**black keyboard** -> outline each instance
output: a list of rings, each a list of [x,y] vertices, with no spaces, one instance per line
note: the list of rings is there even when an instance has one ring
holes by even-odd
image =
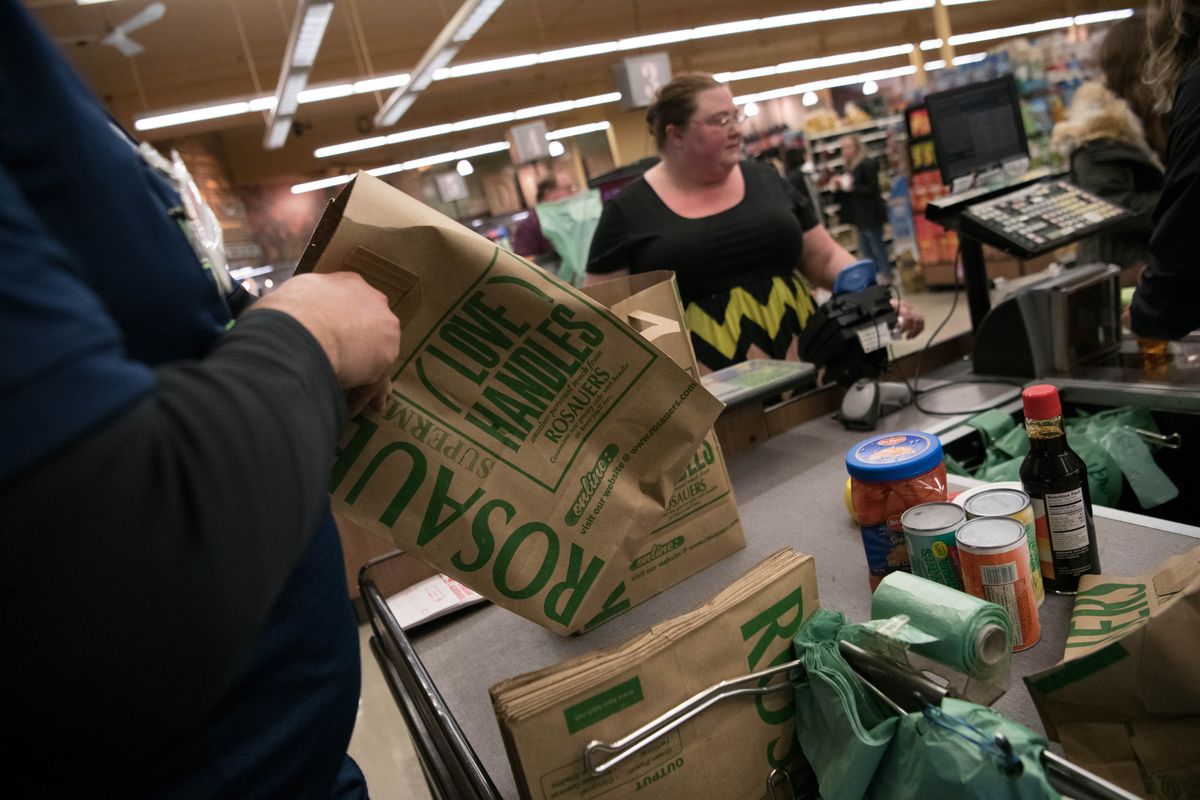
[[[960,219],[961,233],[1023,258],[1034,257],[1101,231],[1132,216],[1126,209],[1082,190],[1064,181],[1059,180],[1037,184],[1007,195],[969,206]]]

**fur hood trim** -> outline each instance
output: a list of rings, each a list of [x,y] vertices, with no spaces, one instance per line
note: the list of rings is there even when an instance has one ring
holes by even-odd
[[[1052,138],[1053,144],[1063,155],[1068,156],[1079,146],[1098,139],[1109,139],[1133,146],[1142,151],[1158,166],[1159,160],[1150,149],[1145,137],[1142,124],[1126,102],[1116,96],[1104,86],[1095,82],[1089,82],[1080,86],[1074,97],[1066,118],[1054,127]]]

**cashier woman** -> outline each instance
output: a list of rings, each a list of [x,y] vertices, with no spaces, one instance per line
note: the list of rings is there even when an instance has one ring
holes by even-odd
[[[19,797],[366,798],[364,777],[346,752],[360,695],[359,641],[346,589],[340,544],[327,506],[325,483],[346,413],[380,397],[399,347],[399,325],[382,296],[352,274],[300,276],[237,317],[181,231],[179,196],[116,128],[16,0],[0,0],[0,482],[3,557],[5,786]]]
[[[1200,0],[1152,0],[1147,21],[1151,55],[1143,76],[1156,101],[1156,110],[1170,115],[1162,197],[1154,214],[1155,228],[1150,241],[1151,256],[1129,307],[1132,330],[1141,336],[1163,339],[1179,339],[1200,327],[1200,204]]]
[[[662,160],[605,206],[591,245],[587,269],[589,281],[660,269],[675,270],[695,351],[703,372],[714,370],[751,358],[798,359],[797,338],[815,307],[809,285],[831,289],[839,272],[857,260],[831,238],[806,198],[767,165],[742,158],[741,112],[735,107],[730,90],[706,74],[685,74],[662,87],[646,117]],[[903,333],[912,338],[923,329],[923,318],[903,301],[897,305]]]

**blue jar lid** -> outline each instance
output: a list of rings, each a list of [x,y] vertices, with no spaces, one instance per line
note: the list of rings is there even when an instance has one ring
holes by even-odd
[[[870,437],[854,445],[846,455],[846,464],[849,474],[856,479],[868,481],[881,481],[900,480],[917,476],[936,468],[943,459],[943,451],[938,437],[919,431],[900,431]]]

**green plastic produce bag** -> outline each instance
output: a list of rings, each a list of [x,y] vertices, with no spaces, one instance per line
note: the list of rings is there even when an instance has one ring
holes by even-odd
[[[536,210],[543,235],[553,244],[561,260],[558,277],[577,286],[582,286],[590,244],[600,217],[602,205],[599,190],[588,190],[562,200],[537,205]]]
[[[941,714],[910,713],[901,719],[896,729],[891,748],[876,772],[869,791],[872,800],[927,800],[931,798],[1007,798],[1037,800],[1062,797],[1048,782],[1039,759],[1048,742],[1030,730],[1007,719],[992,709],[952,698],[942,701]],[[993,737],[999,733],[1006,737],[1012,748],[1012,758],[1007,757],[995,744]]]
[[[837,649],[838,635],[848,627],[841,613],[817,608],[796,636],[797,658],[803,659],[805,674],[797,681],[797,735],[804,753],[816,771],[823,800],[858,800],[863,797],[879,764],[891,743],[898,720],[863,686]]]
[[[897,717],[874,696],[838,652],[837,641],[856,639],[875,624],[847,625],[841,613],[818,608],[798,632],[793,642],[805,671],[796,680],[797,735],[803,751],[815,771],[823,800],[915,800],[929,798],[960,798],[986,800],[993,798],[1060,798],[1046,778],[1038,759],[1047,742],[1032,732],[986,707],[948,697],[939,708]],[[1011,752],[1004,752],[993,740],[996,733],[1002,733],[1011,745]]]
[[[1151,449],[1136,433],[1135,429],[1158,432],[1149,410],[1141,407],[1122,407],[1092,415],[1082,414],[1067,418],[1065,422],[1069,443],[1087,466],[1090,495],[1095,505],[1114,506],[1121,496],[1123,476],[1144,508],[1151,508],[1178,497],[1178,489],[1154,461]],[[984,461],[971,477],[991,483],[1019,480],[1020,465],[1029,448],[1026,432],[1016,419],[997,410],[991,410],[975,416],[965,423],[979,431],[987,447]],[[966,475],[959,465],[948,460],[948,471]]]

